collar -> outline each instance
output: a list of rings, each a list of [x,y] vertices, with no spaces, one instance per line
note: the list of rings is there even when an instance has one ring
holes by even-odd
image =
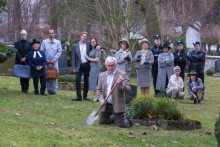
[[[86,42],[82,43],[83,42],[79,41],[79,44],[82,45],[86,44]]]
[[[118,51],[122,52],[128,52],[127,48],[125,51],[124,51],[121,49]]]
[[[115,75],[116,71],[116,69],[114,72],[110,74],[107,72],[108,77],[110,75]]]

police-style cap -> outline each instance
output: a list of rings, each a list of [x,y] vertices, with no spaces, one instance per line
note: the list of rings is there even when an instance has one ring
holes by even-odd
[[[183,45],[184,44],[183,41],[180,40],[175,43],[178,45],[182,44]]]
[[[201,44],[200,41],[196,41],[192,44],[195,46],[196,45],[200,45]]]
[[[156,35],[155,34],[154,39],[161,39],[161,36],[160,35]]]

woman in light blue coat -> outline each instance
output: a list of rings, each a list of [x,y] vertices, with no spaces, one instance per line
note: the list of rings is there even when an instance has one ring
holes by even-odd
[[[157,79],[156,90],[158,90],[163,93],[165,93],[165,90],[168,84],[170,78],[173,73],[174,63],[174,58],[173,54],[169,52],[170,48],[168,44],[164,44],[163,49],[163,53],[159,54],[158,59],[158,72]]]
[[[131,52],[128,50],[129,46],[129,44],[127,40],[125,39],[123,39],[119,42],[120,50],[116,52],[115,57],[117,60],[117,70],[121,71],[126,73],[129,79],[130,79],[131,64],[132,56]]]

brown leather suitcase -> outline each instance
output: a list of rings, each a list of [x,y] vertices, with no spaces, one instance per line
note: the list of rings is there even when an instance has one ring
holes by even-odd
[[[57,68],[51,67],[47,67],[46,70],[46,79],[58,79],[58,73]]]

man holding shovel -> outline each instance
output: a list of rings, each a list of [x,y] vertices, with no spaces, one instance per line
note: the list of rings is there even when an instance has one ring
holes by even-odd
[[[126,73],[116,70],[117,63],[117,59],[114,57],[108,56],[105,61],[105,65],[107,69],[107,71],[100,74],[97,90],[97,95],[99,99],[101,107],[101,109],[99,121],[100,124],[109,124],[107,125],[113,124],[119,127],[126,128],[131,127],[131,124],[127,118],[124,118],[125,106],[125,92],[130,92],[131,90],[128,77]]]

